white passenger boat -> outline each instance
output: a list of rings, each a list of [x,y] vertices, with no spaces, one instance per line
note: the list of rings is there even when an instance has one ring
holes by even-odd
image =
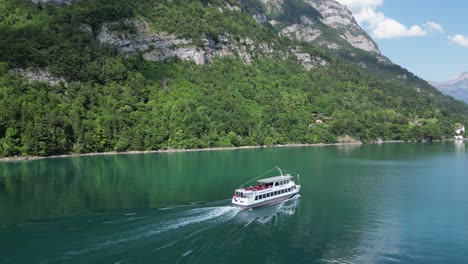
[[[296,185],[291,174],[287,174],[283,175],[281,168],[276,168],[280,172],[279,176],[270,177],[257,180],[260,184],[244,188],[236,189],[232,201],[232,206],[238,207],[242,209],[247,209],[259,207],[276,203],[286,200],[298,194],[300,190],[301,185]],[[297,175],[297,176],[299,180],[299,175]]]

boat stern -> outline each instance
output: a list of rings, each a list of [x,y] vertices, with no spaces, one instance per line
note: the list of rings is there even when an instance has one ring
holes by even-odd
[[[232,206],[237,207],[243,209],[247,209],[248,207],[248,200],[249,199],[236,196],[233,196],[231,203]]]

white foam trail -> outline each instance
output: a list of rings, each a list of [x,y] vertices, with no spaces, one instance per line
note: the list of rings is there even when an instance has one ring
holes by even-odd
[[[172,246],[178,242],[177,240],[175,241],[174,241],[158,248],[154,250],[152,251],[155,252],[156,252],[165,248]]]
[[[193,250],[190,250],[182,254],[182,257],[185,257],[189,255],[192,251]]]
[[[166,222],[167,223],[158,224],[156,228],[148,231],[149,227],[139,228],[140,233],[131,237],[122,238],[120,239],[107,241],[90,248],[77,251],[72,251],[65,253],[68,255],[77,255],[100,249],[118,244],[137,240],[152,236],[180,228],[190,225],[208,221],[223,222],[228,221],[234,217],[241,209],[229,206],[225,206],[221,207],[213,207],[192,209],[184,212],[190,216],[182,218]]]
[[[203,228],[192,233],[185,237],[183,238],[185,239],[189,238],[205,230],[209,229],[209,227],[205,227],[207,228]]]
[[[103,222],[103,224],[117,224],[131,221],[136,220],[147,218],[147,216],[144,216],[140,217],[133,217],[117,220]]]

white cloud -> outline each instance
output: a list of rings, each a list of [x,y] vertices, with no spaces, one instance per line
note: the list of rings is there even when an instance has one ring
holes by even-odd
[[[383,0],[336,0],[342,4],[347,6],[353,13],[358,12],[365,8],[370,8],[374,9],[379,6],[383,5]]]
[[[458,45],[468,48],[468,37],[465,36],[460,34],[455,34],[457,35],[449,36],[448,38],[450,41]]]
[[[380,39],[390,39],[406,37],[418,37],[427,35],[429,33],[423,29],[419,26],[415,25],[408,28],[394,19],[388,19],[388,18],[383,21],[375,26],[372,31],[373,37]]]
[[[407,37],[420,37],[425,36],[431,33],[443,33],[444,31],[443,27],[435,22],[429,21],[420,26],[419,25],[415,25],[408,27],[394,19],[386,17],[382,12],[376,12],[376,7],[383,5],[383,0],[336,0],[348,7],[352,11],[357,22],[363,27],[371,32],[372,37],[379,39],[391,39]]]
[[[428,31],[433,32],[444,33],[444,30],[442,26],[441,25],[431,21],[429,21],[425,23],[424,26]]]

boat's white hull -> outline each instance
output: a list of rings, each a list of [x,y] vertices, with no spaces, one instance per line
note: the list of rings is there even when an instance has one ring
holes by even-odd
[[[278,197],[267,201],[264,201],[248,205],[243,205],[232,203],[232,206],[237,207],[243,210],[250,209],[252,209],[269,205],[279,203],[283,201],[287,200],[293,197],[299,193],[294,193],[282,197]]]
[[[232,200],[232,206],[244,209],[248,209],[255,208],[277,203],[289,199],[299,193],[301,186],[296,184],[292,179],[294,177],[289,174],[283,175],[280,169],[278,169],[282,175],[256,180],[261,184],[244,188],[239,188],[235,190]]]

